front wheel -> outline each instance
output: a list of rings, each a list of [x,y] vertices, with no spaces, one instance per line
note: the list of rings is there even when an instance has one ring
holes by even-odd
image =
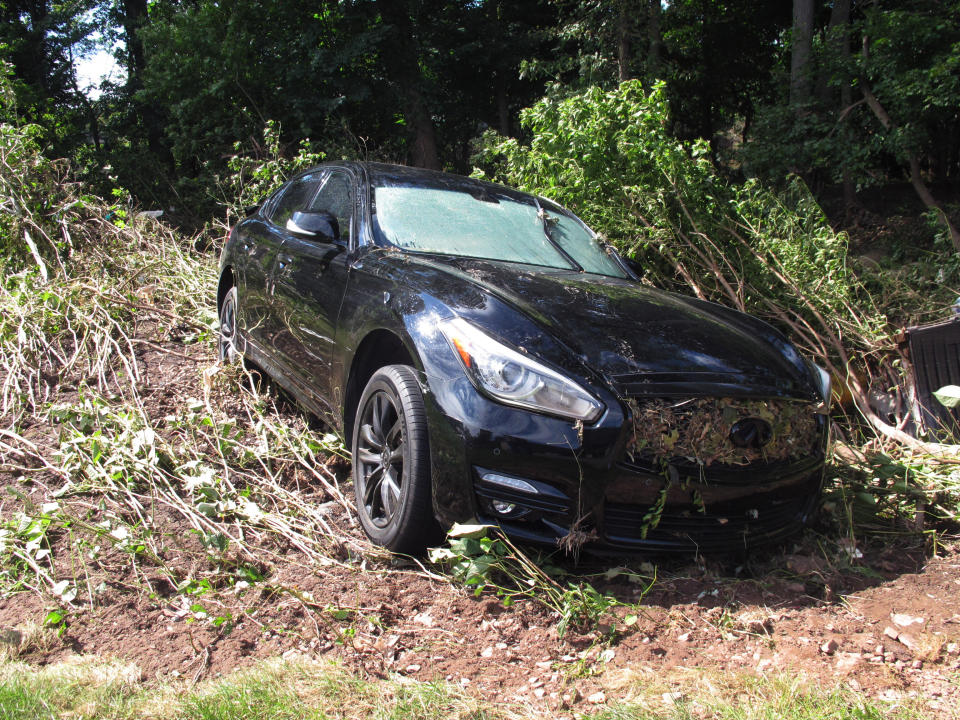
[[[238,295],[236,285],[229,289],[220,306],[219,321],[218,355],[221,362],[230,363],[237,361],[240,356],[237,346],[237,317]]]
[[[370,539],[394,552],[415,553],[423,551],[434,534],[436,523],[432,516],[430,462],[426,414],[422,393],[414,369],[405,365],[391,365],[380,369],[370,379],[360,398],[352,438],[353,474],[357,508],[361,524]]]

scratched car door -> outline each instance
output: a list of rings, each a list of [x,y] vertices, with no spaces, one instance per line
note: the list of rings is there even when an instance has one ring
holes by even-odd
[[[347,281],[348,260],[353,246],[355,193],[352,175],[345,170],[331,169],[325,178],[319,192],[305,210],[311,212],[330,212],[337,220],[339,235],[335,241],[289,233],[279,256],[276,277],[276,298],[285,329],[282,351],[286,363],[299,374],[306,385],[304,389],[335,416],[340,395],[331,386],[331,367],[334,355],[334,341],[338,316]]]

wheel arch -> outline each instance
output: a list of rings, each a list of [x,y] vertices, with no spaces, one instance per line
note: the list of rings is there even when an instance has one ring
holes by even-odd
[[[387,329],[379,328],[368,333],[359,344],[350,364],[350,369],[345,386],[343,409],[343,426],[344,436],[350,443],[358,404],[364,389],[375,372],[383,367],[396,364],[409,365],[419,371],[422,367],[417,356],[397,333]]]
[[[217,309],[218,317],[224,299],[227,293],[236,284],[232,266],[225,266],[220,275],[217,292]]]

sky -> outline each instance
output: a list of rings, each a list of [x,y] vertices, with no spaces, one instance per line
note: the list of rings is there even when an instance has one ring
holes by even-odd
[[[124,70],[116,61],[112,53],[106,50],[99,50],[77,61],[76,71],[79,88],[91,99],[96,99],[100,94],[99,86],[101,82],[109,77],[114,80],[119,80],[123,78]]]

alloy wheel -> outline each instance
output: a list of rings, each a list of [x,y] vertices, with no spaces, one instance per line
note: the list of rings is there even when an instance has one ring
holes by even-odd
[[[228,292],[221,305],[219,326],[218,353],[221,361],[233,362],[238,354],[236,345],[237,325],[237,294],[236,287],[232,287]]]
[[[362,503],[370,521],[379,528],[385,528],[391,525],[401,507],[404,461],[404,422],[398,398],[386,389],[381,389],[369,396],[362,410],[357,448],[358,478],[358,501]]]

